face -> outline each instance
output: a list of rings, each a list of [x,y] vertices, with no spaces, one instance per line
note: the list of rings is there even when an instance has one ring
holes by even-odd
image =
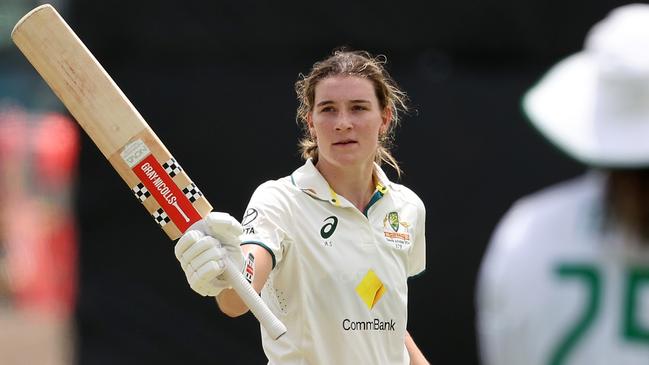
[[[373,83],[368,79],[352,76],[339,75],[326,78],[316,83],[314,106],[307,118],[310,134],[316,138],[319,156],[318,164],[329,164],[339,168],[350,168],[369,165],[373,162],[378,146],[379,135],[386,132],[389,126],[391,115],[388,108],[381,110],[375,91]]]

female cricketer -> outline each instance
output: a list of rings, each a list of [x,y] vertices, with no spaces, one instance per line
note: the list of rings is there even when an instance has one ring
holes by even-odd
[[[618,8],[589,32],[584,50],[558,63],[524,98],[524,109],[532,123],[545,136],[572,157],[592,168],[586,175],[522,199],[509,211],[496,230],[481,269],[478,290],[478,329],[484,364],[492,365],[559,365],[563,364],[616,365],[649,365],[649,5],[634,4]]]
[[[211,213],[203,221],[206,232],[190,229],[177,243],[175,251],[192,289],[203,295],[215,296],[221,311],[234,318],[249,310],[235,292],[220,278],[226,257],[239,265],[272,311],[287,326],[288,332],[277,340],[272,340],[262,327],[262,343],[270,364],[426,364],[424,357],[406,330],[407,318],[408,278],[422,272],[425,267],[425,208],[419,197],[409,189],[388,179],[380,166],[383,161],[400,173],[399,166],[388,149],[400,111],[406,110],[405,95],[396,85],[384,68],[384,58],[374,57],[365,52],[336,51],[333,55],[314,65],[310,72],[295,84],[299,102],[298,117],[304,128],[304,137],[300,144],[305,163],[289,176],[261,184],[252,196],[241,225],[226,213]]]

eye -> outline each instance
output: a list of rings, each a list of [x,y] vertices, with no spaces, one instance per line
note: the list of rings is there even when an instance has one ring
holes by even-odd
[[[364,105],[358,104],[352,106],[352,110],[357,111],[361,111],[368,110],[368,107]]]
[[[332,112],[335,111],[334,107],[330,106],[326,106],[322,108],[321,107],[320,112],[324,113],[328,112]]]

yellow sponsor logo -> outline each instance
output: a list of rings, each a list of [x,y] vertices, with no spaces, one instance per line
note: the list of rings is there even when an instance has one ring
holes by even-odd
[[[355,289],[356,292],[370,310],[374,307],[386,291],[386,288],[374,271],[371,268]]]

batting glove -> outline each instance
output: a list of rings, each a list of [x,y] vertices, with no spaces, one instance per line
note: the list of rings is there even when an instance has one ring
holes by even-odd
[[[231,260],[235,267],[243,269],[244,261],[239,237],[242,233],[242,227],[238,221],[226,213],[212,212],[191,227],[179,240],[175,246],[175,254],[185,274],[190,287],[195,291],[203,296],[216,296],[224,289],[230,288],[230,284],[221,277],[226,265],[224,260]]]

